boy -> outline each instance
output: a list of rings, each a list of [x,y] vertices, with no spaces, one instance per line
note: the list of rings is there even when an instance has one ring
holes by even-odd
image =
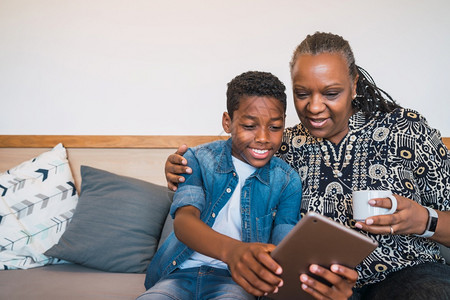
[[[148,291],[137,299],[254,299],[253,295],[260,296],[276,290],[283,284],[279,276],[281,268],[269,255],[273,249],[298,221],[301,198],[301,182],[298,174],[280,159],[272,157],[281,145],[285,121],[286,103],[285,87],[273,74],[262,72],[246,72],[236,77],[227,86],[227,112],[223,113],[222,123],[224,130],[232,136],[226,141],[217,141],[189,149],[185,155],[190,167],[193,171],[178,188],[170,212],[174,220],[174,231],[159,250],[149,266],[145,284]]]

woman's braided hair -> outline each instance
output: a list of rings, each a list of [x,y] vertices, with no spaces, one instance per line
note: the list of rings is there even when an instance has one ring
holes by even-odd
[[[354,80],[358,75],[357,87],[356,88],[357,96],[352,102],[352,106],[358,110],[362,111],[367,117],[372,117],[376,116],[377,112],[391,112],[395,109],[400,107],[393,99],[390,95],[376,85],[373,79],[367,71],[356,65],[353,53],[349,44],[343,37],[330,33],[317,32],[312,35],[308,35],[295,50],[290,65],[291,74],[296,61],[299,56],[304,54],[311,55],[316,55],[326,53],[340,53],[346,60],[348,65],[350,77]]]

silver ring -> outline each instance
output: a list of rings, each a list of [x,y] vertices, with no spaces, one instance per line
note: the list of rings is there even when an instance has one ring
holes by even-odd
[[[392,226],[390,226],[390,234],[393,235],[394,234],[394,230]]]

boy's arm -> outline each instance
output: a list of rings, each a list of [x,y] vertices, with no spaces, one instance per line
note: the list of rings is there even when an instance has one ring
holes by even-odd
[[[286,186],[280,196],[280,201],[277,212],[272,231],[272,242],[277,246],[281,241],[291,230],[300,219],[300,211],[302,196],[302,184],[299,176],[297,172],[293,170],[291,170],[288,176],[289,180]]]
[[[274,291],[282,284],[281,278],[275,274],[281,274],[281,267],[273,260],[269,254],[275,247],[274,245],[257,243],[245,243],[214,231],[200,219],[200,212],[195,206],[184,206],[177,209],[174,221],[174,231],[178,239],[190,248],[202,254],[221,260],[227,264],[231,272],[232,279],[248,292],[257,296],[261,296]]]

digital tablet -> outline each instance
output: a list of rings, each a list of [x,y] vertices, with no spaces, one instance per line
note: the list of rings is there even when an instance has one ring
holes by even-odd
[[[358,264],[379,245],[376,241],[356,231],[346,227],[324,216],[314,212],[308,212],[295,226],[273,251],[271,255],[281,266],[283,270],[281,277],[285,284],[280,288],[277,294],[269,294],[268,298],[275,299],[315,299],[310,295],[302,290],[299,275],[305,273],[327,284],[330,284],[321,278],[320,279],[311,274],[308,269],[311,264],[316,264],[328,268],[333,264],[338,264],[352,268]]]

